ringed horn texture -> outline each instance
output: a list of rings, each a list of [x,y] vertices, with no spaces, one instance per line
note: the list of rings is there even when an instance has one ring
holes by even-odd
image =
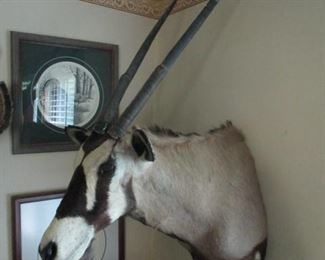
[[[114,119],[117,115],[120,102],[124,94],[133,78],[138,70],[153,41],[158,33],[160,29],[173,9],[177,1],[178,0],[173,0],[173,1],[158,21],[143,43],[135,56],[132,61],[127,70],[120,78],[117,86],[114,92],[110,103],[108,107],[106,118],[108,124],[111,124]]]
[[[147,80],[142,88],[120,117],[118,118],[116,122],[113,122],[117,116],[119,104],[129,84],[137,71],[154,39],[163,24],[178,0],[174,0],[162,16],[148,36],[133,60],[127,71],[121,76],[117,87],[114,92],[107,114],[107,120],[105,129],[112,138],[117,139],[121,138],[125,133],[127,129],[142,109],[149,98],[157,88],[162,79],[165,77],[169,70],[176,61],[179,56],[197,32],[218,3],[220,0],[209,0],[207,4],[195,19],[186,31],[168,54],[160,65],[155,69]]]

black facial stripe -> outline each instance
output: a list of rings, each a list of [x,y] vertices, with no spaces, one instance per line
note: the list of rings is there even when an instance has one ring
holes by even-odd
[[[111,182],[114,175],[116,161],[110,156],[107,161],[104,162],[99,168],[97,172],[98,177],[96,187],[96,197],[94,206],[92,210],[88,213],[91,218],[90,221],[99,229],[100,229],[110,223],[110,219],[101,218],[97,219],[97,216],[102,215],[108,208],[108,190]]]
[[[87,204],[86,193],[87,188],[86,181],[84,171],[82,166],[80,164],[76,169],[71,180],[66,193],[57,210],[56,214],[56,218],[60,219],[61,218],[68,217],[79,216],[84,214],[86,210],[86,202]]]
[[[114,154],[111,154],[109,158],[104,162],[101,164],[99,168],[97,173],[99,177],[103,174],[112,174],[114,172],[116,167],[116,163],[115,159],[113,159]]]
[[[86,179],[83,168],[81,165],[77,167],[69,185],[68,190],[58,208],[56,214],[56,218],[73,217],[79,216],[85,218],[88,223],[95,226],[97,230],[104,227],[110,223],[110,219],[106,216],[105,212],[108,208],[108,192],[109,186],[114,175],[115,169],[115,160],[110,156],[108,160],[103,163],[99,168],[97,173],[98,177],[96,185],[95,202],[93,209],[89,211],[86,208],[87,200],[86,196],[87,188]]]
[[[85,154],[85,156],[87,155],[98,147],[102,144],[107,140],[109,139],[109,135],[107,134],[99,134],[95,132],[93,132],[87,139],[83,145],[82,144],[82,148]]]

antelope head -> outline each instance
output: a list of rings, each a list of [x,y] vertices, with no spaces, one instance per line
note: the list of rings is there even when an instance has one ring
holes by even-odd
[[[131,196],[125,194],[133,194],[130,190],[132,177],[145,171],[155,159],[148,139],[143,131],[138,129],[133,131],[131,135],[125,135],[127,129],[143,107],[148,99],[179,55],[200,27],[216,5],[219,0],[210,0],[172,50],[166,57],[162,64],[156,68],[137,95],[121,116],[117,117],[119,104],[130,82],[134,76],[158,31],[172,10],[178,0],[174,0],[149,34],[133,60],[126,73],[122,75],[114,92],[107,111],[105,127],[103,128],[98,125],[91,131],[76,127],[66,127],[66,134],[80,146],[75,163],[75,170],[67,191],[57,210],[53,220],[43,235],[39,248],[39,252],[43,260],[76,260],[81,258],[93,239],[96,232],[104,228],[126,214],[132,209],[134,202]]]

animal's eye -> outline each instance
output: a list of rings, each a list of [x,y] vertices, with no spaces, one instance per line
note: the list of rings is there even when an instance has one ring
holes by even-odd
[[[110,173],[114,171],[115,169],[115,162],[114,160],[110,158],[111,159],[109,159],[100,166],[99,171],[100,174]]]

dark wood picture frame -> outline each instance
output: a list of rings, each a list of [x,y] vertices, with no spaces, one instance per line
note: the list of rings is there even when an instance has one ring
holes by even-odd
[[[50,191],[34,193],[23,194],[17,195],[11,197],[12,224],[12,240],[13,256],[13,260],[22,260],[22,247],[21,214],[21,206],[25,203],[31,203],[51,200],[63,198],[64,194],[65,194],[65,190],[57,190],[55,191]],[[118,260],[125,260],[125,221],[123,217],[118,222]]]
[[[11,101],[6,84],[2,81],[0,81],[0,134],[8,127],[11,115],[12,109]]]
[[[12,93],[14,109],[12,124],[12,132],[13,154],[64,151],[77,150],[78,147],[68,139],[64,132],[63,127],[59,128],[55,125],[51,124],[40,108],[41,100],[39,97],[45,98],[45,93],[46,83],[51,80],[57,80],[55,76],[44,78],[43,83],[39,83],[48,70],[55,65],[66,63],[73,64],[87,69],[76,76],[76,72],[70,72],[84,84],[86,76],[81,80],[80,75],[86,71],[89,71],[95,84],[98,88],[97,95],[99,98],[94,101],[88,103],[95,111],[83,125],[78,125],[91,130],[96,122],[104,121],[105,111],[115,85],[118,79],[118,45],[94,42],[17,32],[11,32],[11,52],[12,66],[11,70],[12,78]],[[84,112],[79,104],[79,100],[88,94],[84,94],[78,101],[69,101],[71,105],[73,113],[72,120],[73,122],[78,116],[82,118]],[[60,91],[64,91],[62,87],[62,80],[58,80],[58,84]],[[64,119],[67,122],[68,113],[66,108]],[[77,125],[70,121],[66,124],[73,125]],[[77,89],[73,96],[79,95]],[[65,87],[65,94],[69,93]],[[90,92],[97,88],[90,88]],[[81,110],[76,110],[76,105]],[[49,72],[53,74],[53,69]],[[89,95],[88,101],[91,99]]]

